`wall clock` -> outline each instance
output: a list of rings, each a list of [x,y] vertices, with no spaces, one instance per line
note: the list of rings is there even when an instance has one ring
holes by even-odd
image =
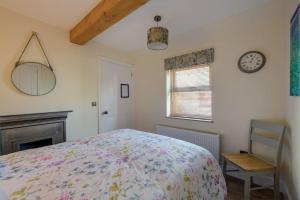
[[[238,66],[241,71],[247,73],[253,73],[258,71],[263,68],[266,62],[266,58],[264,54],[260,52],[256,51],[250,51],[248,52],[247,52],[240,57],[238,62]]]

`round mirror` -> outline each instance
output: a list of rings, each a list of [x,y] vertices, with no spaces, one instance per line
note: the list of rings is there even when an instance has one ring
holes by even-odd
[[[16,66],[12,73],[12,81],[15,87],[20,91],[28,95],[35,96],[39,96],[47,94],[52,91],[55,87],[56,83],[56,78],[54,73],[49,67],[45,65],[40,63],[30,62],[25,62]]]

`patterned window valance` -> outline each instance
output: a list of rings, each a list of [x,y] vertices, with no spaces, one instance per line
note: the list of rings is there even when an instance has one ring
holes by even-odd
[[[209,48],[211,49],[206,49],[201,51],[195,52],[174,57],[165,59],[165,70],[169,70],[177,68],[182,68],[196,65],[207,64],[214,62],[214,48]]]

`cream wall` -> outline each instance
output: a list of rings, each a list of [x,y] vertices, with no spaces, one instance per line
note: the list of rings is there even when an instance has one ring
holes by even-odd
[[[300,149],[300,99],[299,97],[289,97],[289,65],[290,65],[289,58],[290,45],[289,34],[289,23],[292,16],[297,6],[300,2],[299,0],[286,0],[286,16],[285,21],[286,39],[286,49],[285,47],[287,53],[286,66],[287,71],[286,72],[287,87],[286,89],[287,105],[286,110],[287,108],[287,114],[286,118],[290,126],[290,132],[287,136],[286,146],[285,153],[285,162],[286,180],[288,187],[288,192],[290,199],[300,199]]]
[[[151,52],[147,51],[136,56],[134,75],[135,85],[135,103],[136,116],[135,120],[137,129],[154,132],[156,124],[163,124],[192,129],[213,131],[221,134],[223,139],[222,143],[224,151],[238,151],[241,149],[247,149],[248,133],[250,119],[277,119],[282,120],[285,116],[285,63],[283,55],[285,44],[283,26],[283,22],[284,10],[282,1],[275,1],[259,8],[250,10],[238,16],[234,16],[216,24],[208,25],[200,29],[196,29],[186,34],[171,39],[169,50],[158,52]],[[165,118],[166,103],[165,86],[165,78],[163,62],[164,58],[179,55],[196,50],[206,49],[210,47],[215,47],[215,62],[211,65],[212,69],[213,93],[213,117],[214,123],[209,123]],[[253,49],[261,51],[265,53],[267,60],[267,64],[259,73],[250,74],[241,73],[237,67],[237,59],[245,52]]]
[[[98,97],[97,93],[99,58],[103,56],[125,62],[131,62],[131,58],[127,55],[118,51],[104,47],[92,42],[84,46],[80,46],[70,43],[68,37],[68,33],[55,27],[50,26],[43,23],[6,10],[0,7],[0,22],[1,26],[0,37],[0,115],[42,112],[66,110],[73,110],[67,121],[67,139],[72,139],[96,134],[98,130],[97,107],[91,107],[91,101],[97,101]],[[16,90],[13,86],[10,79],[10,75],[15,63],[30,35],[32,31],[36,31],[41,39],[54,70],[57,78],[57,85],[54,91],[47,95],[39,97],[33,97],[24,95]],[[26,59],[35,61],[40,58],[37,50],[33,44],[30,53],[26,54]]]

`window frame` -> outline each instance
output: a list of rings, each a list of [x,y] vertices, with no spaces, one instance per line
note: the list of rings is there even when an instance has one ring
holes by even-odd
[[[196,91],[210,91],[211,93],[211,114],[210,118],[200,117],[195,117],[180,115],[172,115],[171,111],[172,109],[172,93],[174,90],[172,91],[174,83],[174,79],[175,75],[174,75],[177,69],[174,69],[166,70],[165,76],[166,80],[166,111],[165,109],[166,118],[177,119],[206,122],[212,123],[214,122],[213,111],[213,92],[212,69],[211,65],[207,64],[202,64],[204,65],[198,65],[187,67],[186,68],[186,69],[190,69],[202,67],[208,67],[209,69],[209,88],[206,90],[193,90]],[[194,91],[192,90],[193,86],[188,89],[181,89],[177,90],[177,92],[186,91]],[[184,68],[181,70],[185,70]]]

